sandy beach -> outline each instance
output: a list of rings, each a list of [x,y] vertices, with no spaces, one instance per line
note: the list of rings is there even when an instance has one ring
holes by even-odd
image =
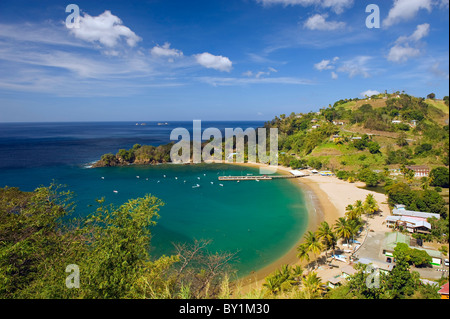
[[[382,215],[389,213],[389,208],[387,204],[387,197],[383,194],[378,193],[360,188],[365,183],[351,183],[340,180],[334,176],[330,176],[310,175],[312,176],[303,177],[290,180],[292,183],[301,188],[305,195],[310,212],[309,219],[308,230],[313,232],[317,230],[318,226],[322,221],[326,221],[332,226],[339,217],[345,216],[345,208],[358,200],[364,200],[368,194],[373,194],[380,207],[381,215],[370,220],[370,228],[381,231],[384,228]],[[257,288],[261,288],[265,278],[285,264],[306,266],[306,262],[300,262],[297,256],[297,252],[296,247],[302,242],[303,233],[295,245],[290,249],[288,253],[278,260],[258,271],[248,276],[237,281],[236,286],[239,293],[243,294]],[[339,268],[325,269],[320,269],[316,271],[323,281],[339,273]],[[277,173],[282,174],[289,174],[290,168],[279,166]],[[257,167],[268,166],[254,163],[238,164],[239,165]]]

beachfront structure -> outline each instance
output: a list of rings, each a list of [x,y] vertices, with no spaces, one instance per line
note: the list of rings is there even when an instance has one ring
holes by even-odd
[[[440,290],[437,292],[441,295],[441,299],[449,299],[449,283],[447,282],[446,284],[442,286]]]
[[[430,168],[426,166],[422,165],[412,165],[410,166],[406,166],[406,168],[411,170],[414,171],[415,177],[417,178],[424,177],[428,177],[430,173]]]
[[[385,220],[386,222],[386,226],[390,228],[404,227],[408,232],[413,233],[422,233],[426,234],[430,233],[431,229],[431,224],[423,220],[419,220],[415,218],[404,216],[387,216]]]
[[[392,271],[395,266],[395,264],[391,262],[385,262],[368,258],[362,258],[358,259],[357,263],[359,263],[367,265],[372,265],[373,267],[379,269],[381,273],[382,272],[386,274]]]
[[[396,205],[392,212],[393,215],[400,216],[415,218],[419,220],[427,221],[428,218],[433,218],[440,219],[440,214],[433,213],[421,212],[416,211],[406,210],[406,207],[403,205]]]
[[[318,173],[322,176],[333,176],[334,174],[333,172],[329,171],[322,171]]]
[[[302,176],[308,176],[308,174],[304,172],[297,170],[292,170],[288,171],[291,172],[289,173],[295,176],[301,177]]]
[[[408,235],[397,232],[390,233],[386,233],[386,236],[383,242],[382,253],[385,257],[387,262],[389,263],[394,261],[393,253],[398,243],[403,243],[411,247],[411,239]],[[443,256],[440,251],[428,249],[420,247],[412,247],[415,249],[422,250],[426,252],[432,259],[431,265],[436,266],[442,266],[443,260]]]

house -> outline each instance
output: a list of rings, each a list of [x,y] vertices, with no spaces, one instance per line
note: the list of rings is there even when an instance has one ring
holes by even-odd
[[[320,128],[320,125],[314,125],[313,124],[312,129],[315,129]]]
[[[346,278],[347,278],[357,273],[357,271],[351,265],[347,265],[341,269],[341,277]]]
[[[387,227],[392,228],[396,228],[400,226],[404,227],[408,231],[411,233],[418,233],[429,234],[431,230],[431,224],[426,221],[417,219],[412,217],[402,216],[387,216],[385,220]]]
[[[441,295],[441,299],[449,299],[449,283],[447,282],[446,284],[442,286],[440,290],[437,292]]]
[[[332,277],[327,280],[326,279],[327,285],[328,287],[333,289],[341,285],[341,283],[343,279],[342,277],[338,275],[339,276]]]
[[[391,272],[395,266],[395,264],[372,259],[368,258],[361,258],[356,262],[359,263],[367,265],[371,265],[376,268],[380,270],[380,272],[387,273]]]
[[[333,172],[329,171],[322,171],[318,173],[322,176],[332,176],[334,175]]]
[[[399,120],[394,120],[390,123],[395,124],[400,124],[403,122]]]
[[[406,166],[406,168],[411,170],[414,171],[415,175],[415,177],[428,177],[430,173],[430,171],[429,167],[422,165],[413,165],[409,166]]]
[[[353,137],[350,139],[355,140],[362,140],[362,137]]]
[[[404,205],[398,205],[399,208],[394,208],[392,212],[393,215],[409,217],[415,218],[419,220],[427,221],[428,218],[433,218],[440,219],[440,214],[433,213],[421,212],[416,211],[406,210]]]
[[[382,249],[382,253],[385,257],[387,262],[390,263],[394,261],[393,254],[396,247],[398,243],[403,243],[409,246],[410,248],[411,244],[411,238],[407,235],[403,234],[399,232],[394,232],[390,233],[386,233],[386,236],[383,242]],[[427,249],[419,247],[413,247],[416,249],[425,251],[428,255],[432,258],[431,265],[440,267],[443,262],[443,256],[441,252],[436,250]]]

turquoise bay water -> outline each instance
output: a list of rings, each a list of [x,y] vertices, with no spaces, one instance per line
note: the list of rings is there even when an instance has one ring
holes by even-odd
[[[192,122],[176,122],[166,126],[160,126],[150,121],[143,127],[127,122],[95,123],[26,123],[0,124],[0,186],[18,187],[25,191],[31,191],[41,185],[48,186],[53,180],[74,192],[77,204],[76,215],[85,216],[95,211],[97,199],[105,197],[107,203],[119,205],[133,198],[141,197],[149,193],[162,199],[166,204],[160,211],[161,217],[152,231],[152,257],[173,253],[173,242],[190,242],[195,239],[212,240],[210,251],[238,251],[239,262],[234,265],[241,276],[264,267],[285,254],[304,233],[308,220],[306,204],[301,190],[288,180],[266,181],[222,182],[223,187],[219,186],[218,175],[235,175],[258,174],[258,169],[223,164],[136,166],[91,169],[85,168],[86,164],[96,160],[104,153],[115,152],[121,148],[129,148],[136,143],[155,145],[167,143],[172,129],[178,127],[192,128]],[[228,127],[262,127],[263,122],[210,122],[203,127],[217,127],[222,130]],[[192,188],[197,183],[200,187]]]
[[[164,201],[165,205],[161,210],[157,225],[153,230],[152,245],[152,255],[157,256],[173,252],[173,242],[190,242],[194,239],[212,240],[209,250],[214,251],[223,251],[238,252],[238,262],[233,266],[239,271],[239,275],[244,275],[262,268],[282,256],[294,245],[305,230],[308,221],[305,203],[302,192],[288,180],[267,181],[225,182],[218,182],[219,175],[234,175],[259,174],[258,169],[224,164],[202,164],[200,165],[176,165],[138,166],[114,168],[89,169],[89,182],[84,183],[78,179],[80,184],[76,186],[80,204],[80,211],[85,209],[87,204],[86,199],[92,198],[92,194],[105,197],[107,202],[118,204],[149,193]],[[200,187],[192,188],[198,184]]]
[[[199,164],[197,165],[177,165],[133,166],[110,168],[88,168],[64,166],[57,168],[22,171],[20,175],[15,175],[13,170],[3,172],[3,181],[15,181],[6,184],[20,187],[25,190],[34,190],[29,185],[48,185],[54,177],[57,183],[63,184],[74,193],[77,204],[76,211],[77,216],[85,216],[95,211],[96,205],[95,199],[104,197],[107,203],[119,205],[131,199],[151,194],[161,199],[166,205],[160,209],[160,217],[152,231],[152,256],[156,257],[174,252],[172,242],[191,242],[195,239],[211,240],[210,251],[221,251],[238,252],[238,261],[233,265],[241,277],[270,264],[282,256],[295,244],[305,231],[308,220],[306,204],[302,191],[289,180],[225,182],[218,182],[219,175],[236,175],[259,174],[259,170],[255,168],[221,164]],[[192,188],[198,184],[199,188]]]

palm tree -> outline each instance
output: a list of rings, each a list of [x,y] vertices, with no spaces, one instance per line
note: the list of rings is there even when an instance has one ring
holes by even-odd
[[[277,278],[273,277],[267,277],[265,278],[265,282],[263,285],[271,294],[275,294],[280,290],[280,286],[278,281]]]
[[[361,200],[357,200],[355,203],[354,210],[355,208],[355,213],[357,217],[358,218],[354,218],[354,220],[359,219],[365,212],[365,208],[363,202]]]
[[[337,241],[336,235],[335,234],[332,229],[326,221],[325,221],[323,222],[322,222],[319,228],[316,233],[318,238],[322,240],[322,244],[325,246],[326,250],[326,258],[327,256],[327,252],[330,247],[334,251]]]
[[[374,213],[379,211],[380,209],[378,204],[376,200],[375,199],[373,194],[368,194],[366,197],[364,204],[364,206],[366,213],[371,215]]]
[[[316,296],[321,293],[323,289],[322,287],[322,283],[321,278],[317,276],[317,273],[313,272],[306,276],[303,282],[303,286],[310,298]]]
[[[308,252],[312,252],[314,256],[315,262],[317,262],[316,258],[316,254],[319,254],[323,248],[322,244],[314,232],[308,231],[308,232],[305,236],[305,245]]]
[[[296,266],[292,268],[292,276],[293,280],[294,280],[298,283],[300,283],[301,279],[303,275],[304,269],[300,266]]]
[[[310,260],[309,252],[305,244],[300,244],[297,248],[298,253],[297,256],[300,260],[306,260],[308,263]]]
[[[354,241],[354,237],[358,232],[361,226],[361,221],[359,220],[350,220],[349,219],[348,224],[352,239],[352,243]]]
[[[340,238],[346,240],[347,244],[350,237],[351,238],[352,235],[351,230],[349,223],[347,219],[343,217],[340,217],[336,222],[336,223],[334,226],[335,232],[336,230],[336,235]]]

